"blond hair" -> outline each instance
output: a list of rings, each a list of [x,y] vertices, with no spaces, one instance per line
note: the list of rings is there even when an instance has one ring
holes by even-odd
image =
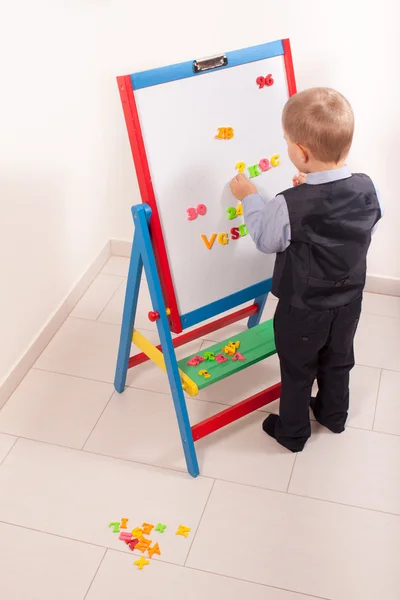
[[[282,119],[283,127],[291,141],[308,148],[317,160],[337,163],[348,154],[351,146],[354,130],[354,115],[350,104],[342,94],[330,88],[311,88],[296,94],[289,99],[284,108]]]

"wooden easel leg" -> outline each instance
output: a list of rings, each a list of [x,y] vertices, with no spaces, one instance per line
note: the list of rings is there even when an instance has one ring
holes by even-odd
[[[144,204],[131,208],[135,224],[135,236],[137,231],[139,241],[138,246],[140,247],[148,285],[154,312],[158,312],[160,317],[156,322],[162,349],[179,428],[184,452],[188,471],[194,478],[199,474],[199,470],[195,447],[187,409],[170,330],[160,282],[150,237],[148,226],[151,215],[151,208]]]
[[[254,304],[257,304],[259,308],[258,308],[257,312],[249,317],[248,322],[248,328],[251,328],[259,324],[268,296],[268,293],[264,295],[256,298]]]
[[[142,272],[143,268],[143,263],[138,241],[138,233],[135,231],[130,262],[123,314],[122,324],[115,377],[114,382],[114,386],[117,392],[122,393],[125,387],[126,380],[135,318]]]

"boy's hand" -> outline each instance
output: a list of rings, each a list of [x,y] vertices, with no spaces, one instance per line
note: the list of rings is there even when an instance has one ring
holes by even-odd
[[[307,175],[303,173],[299,172],[298,174],[294,176],[292,180],[293,184],[293,186],[298,186],[306,182],[306,179]]]
[[[231,190],[236,199],[240,201],[247,196],[251,194],[258,193],[256,188],[254,184],[249,181],[246,176],[240,173],[230,181],[230,186]]]

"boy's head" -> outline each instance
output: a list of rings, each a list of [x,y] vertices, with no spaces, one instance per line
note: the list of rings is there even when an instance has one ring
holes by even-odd
[[[282,118],[282,122],[286,140],[288,144],[289,157],[298,170],[307,173],[314,169],[319,171],[321,166],[326,165],[332,167],[344,163],[351,146],[354,129],[354,116],[351,106],[344,96],[330,88],[311,88],[296,94],[289,99],[284,108]]]

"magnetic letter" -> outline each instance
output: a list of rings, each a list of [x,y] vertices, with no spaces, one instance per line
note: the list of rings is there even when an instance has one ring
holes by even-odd
[[[215,358],[220,365],[222,363],[228,361],[228,359],[222,354],[217,354],[215,357]]]
[[[161,555],[161,554],[158,543],[156,543],[153,547],[149,547],[148,550],[148,555],[151,559],[153,555],[154,554]]]
[[[176,535],[180,535],[187,538],[188,536],[189,531],[190,533],[190,528],[179,525],[178,529],[176,533]]]
[[[196,208],[198,215],[203,216],[206,214],[207,210],[206,206],[203,204],[198,204]]]
[[[240,227],[232,227],[230,231],[232,240],[236,240],[237,239],[240,237],[239,228]]]
[[[280,156],[281,155],[277,154],[273,156],[272,156],[270,161],[273,167],[276,167],[280,165]]]
[[[154,527],[154,525],[148,523],[144,523],[142,524],[143,534],[148,535],[149,535]]]
[[[240,236],[242,237],[248,234],[248,229],[246,225],[244,224],[240,224],[242,225],[239,225]]]
[[[209,251],[212,247],[214,243],[217,236],[217,234],[215,233],[213,233],[210,238],[210,240],[208,240],[206,236],[203,234],[201,234],[201,237],[205,244],[208,250],[209,248]]]
[[[260,171],[258,169],[258,165],[253,165],[248,167],[249,175],[250,178],[252,178],[260,175]]]
[[[235,165],[235,169],[236,169],[241,173],[243,172],[246,166],[244,162],[239,162]]]
[[[218,236],[218,242],[222,245],[224,245],[228,244],[229,240],[228,235],[227,233],[220,233]]]
[[[190,221],[196,219],[198,215],[197,214],[196,210],[194,208],[190,207],[191,208],[186,209],[187,215],[187,219]]]
[[[263,172],[269,170],[271,167],[269,162],[268,159],[264,158],[260,160],[259,165],[259,166]]]

